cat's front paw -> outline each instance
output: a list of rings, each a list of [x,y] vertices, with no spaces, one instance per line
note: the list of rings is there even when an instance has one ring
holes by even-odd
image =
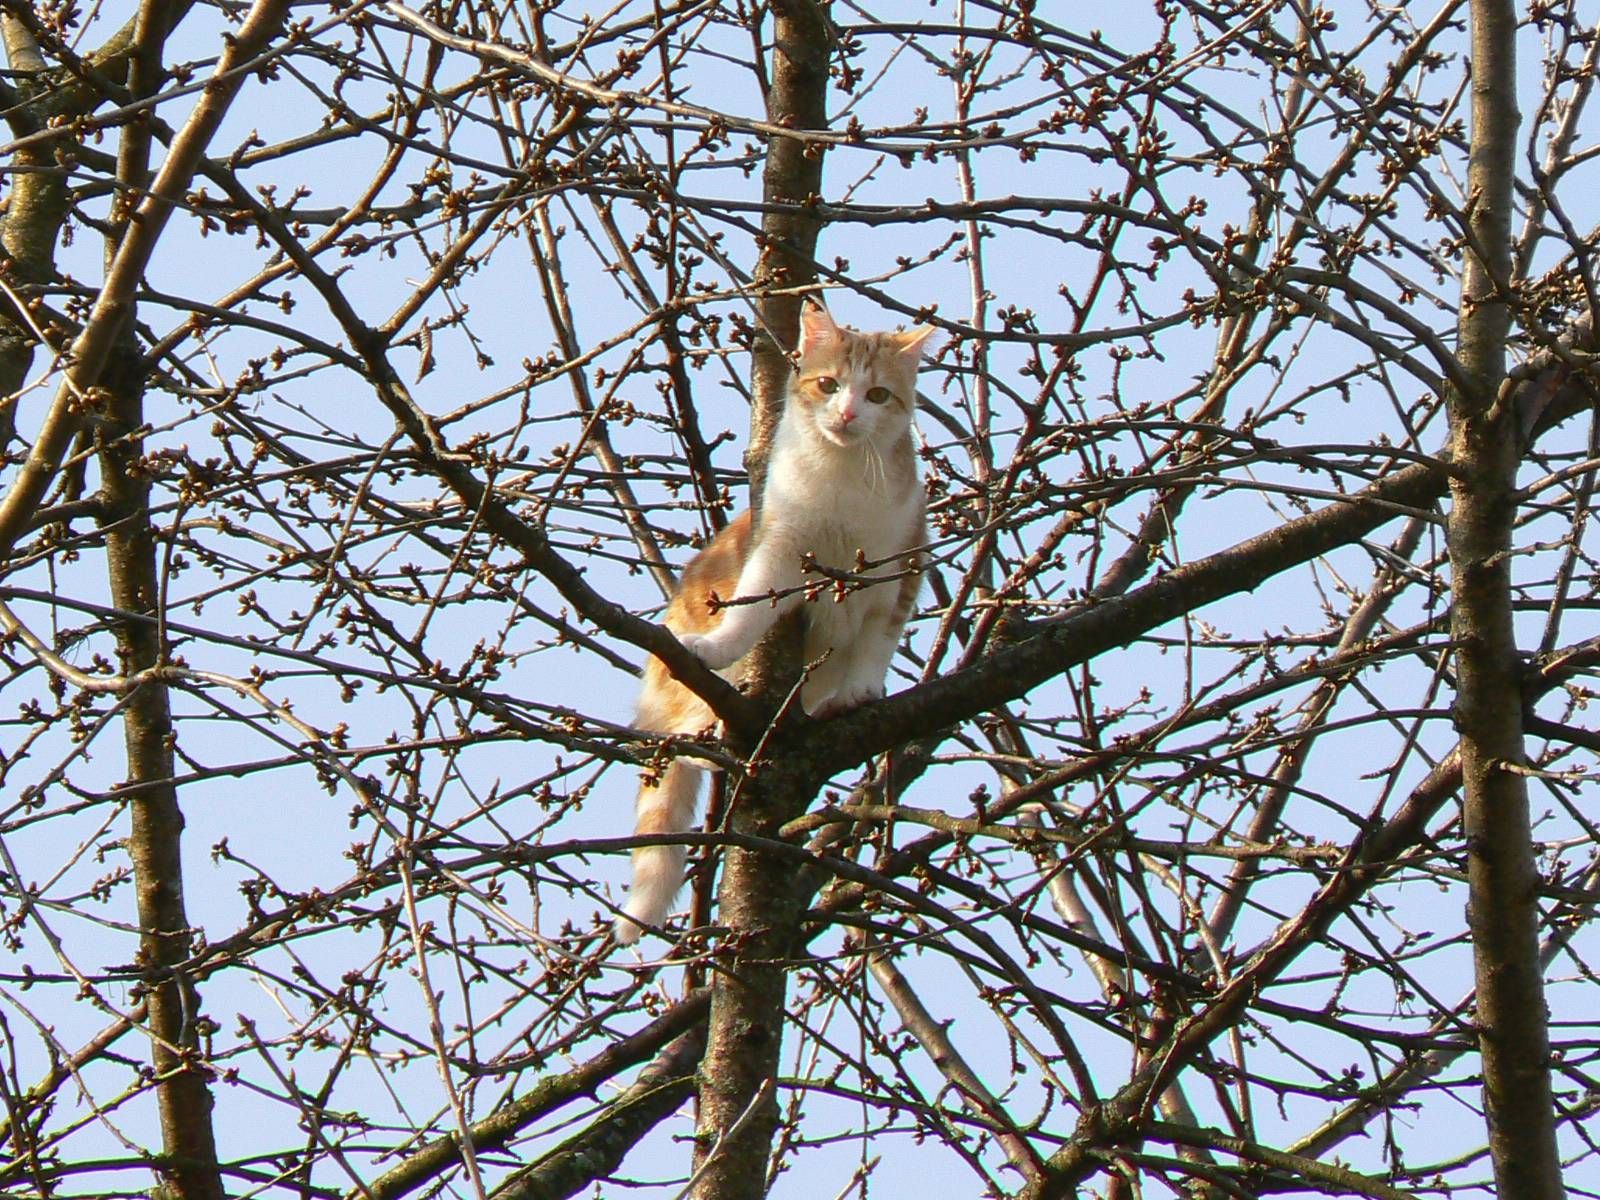
[[[882,684],[870,685],[847,686],[826,699],[809,711],[812,717],[819,720],[835,716],[884,697],[885,689]]]
[[[706,666],[713,670],[719,670],[732,665],[739,656],[713,635],[688,633],[678,635],[682,645]]]

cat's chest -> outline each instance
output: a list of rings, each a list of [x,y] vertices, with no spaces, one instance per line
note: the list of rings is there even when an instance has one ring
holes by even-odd
[[[913,546],[919,526],[920,508],[918,494],[894,498],[881,495],[859,496],[837,492],[814,492],[804,497],[782,497],[778,511],[769,508],[770,532],[786,542],[791,553],[813,556],[819,564],[837,570],[855,570],[859,556],[874,564],[889,561],[885,569],[895,569],[893,561]]]
[[[865,447],[846,453],[823,446],[787,420],[780,430],[768,480],[763,517],[763,540],[777,539],[785,555],[813,556],[820,565],[837,570],[853,571],[862,555],[870,564],[896,560],[921,539],[922,492],[909,439],[890,448]]]
[[[805,538],[811,551],[822,564],[838,569],[855,568],[858,553],[871,563],[889,557],[905,549],[903,537],[895,537],[877,521],[855,521],[842,517],[837,520],[818,520],[809,523]]]

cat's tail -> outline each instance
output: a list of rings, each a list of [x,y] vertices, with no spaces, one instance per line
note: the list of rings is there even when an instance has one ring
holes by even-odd
[[[641,936],[645,926],[660,926],[666,919],[686,874],[687,848],[680,844],[640,846],[632,851],[632,882],[628,901],[613,927],[618,943],[629,946]],[[656,785],[647,782],[641,786],[636,804],[636,834],[683,834],[693,826],[703,768],[681,757],[671,762]]]
[[[686,874],[687,848],[681,844],[639,846],[632,851],[632,882],[628,901],[613,926],[616,939],[622,946],[636,943],[646,926],[659,927],[666,919]],[[706,769],[697,761],[679,757],[672,760],[658,780],[643,780],[637,796],[635,833],[639,835],[681,835],[694,826],[700,783]],[[715,714],[699,697],[673,679],[657,659],[647,661],[636,723],[639,728],[667,735],[695,735],[715,724]]]

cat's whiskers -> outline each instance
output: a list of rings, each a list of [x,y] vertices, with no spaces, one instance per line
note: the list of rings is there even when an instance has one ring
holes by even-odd
[[[864,453],[863,476],[868,492],[875,495],[884,494],[885,489],[879,486],[887,484],[887,468],[876,445],[870,439],[862,443]]]

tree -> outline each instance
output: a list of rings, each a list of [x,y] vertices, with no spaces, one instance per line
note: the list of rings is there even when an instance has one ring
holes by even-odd
[[[5,736],[0,741],[1,1194],[104,1197],[550,1195],[949,1195],[1592,1194],[1600,1181],[1589,1133],[1597,832],[1586,811],[1595,588],[1588,527],[1600,438],[1593,416],[1597,243],[1583,195],[1600,157],[1584,124],[1600,41],[1579,5],[1470,0],[1339,9],[1162,0],[1081,30],[1028,0],[962,0],[947,8],[790,0],[661,0],[589,13],[567,4],[144,0],[137,10],[0,0],[8,63],[0,321]],[[852,325],[937,324],[921,416],[931,527],[924,597],[883,701],[823,722],[796,711],[797,638],[780,627],[736,689],[701,668],[655,620],[678,566],[760,488],[801,299],[815,292]],[[684,753],[719,762],[685,917],[635,957],[607,940],[626,872],[633,779]],[[715,736],[661,742],[627,725],[634,674],[652,652],[724,718]]]

